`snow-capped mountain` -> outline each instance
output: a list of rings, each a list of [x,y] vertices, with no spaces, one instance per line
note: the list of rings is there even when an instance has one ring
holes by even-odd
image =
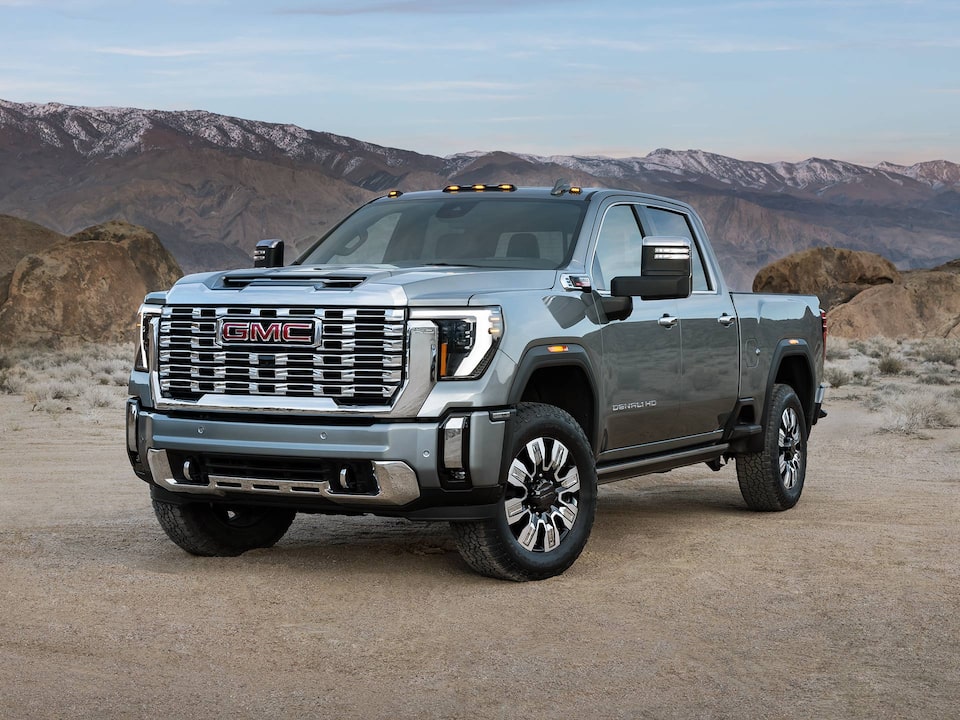
[[[580,185],[643,190],[688,200],[701,211],[733,286],[746,288],[761,265],[797,250],[826,245],[878,251],[903,267],[928,266],[960,257],[960,165],[941,160],[906,166],[884,163],[871,168],[839,160],[811,158],[798,163],[745,161],[700,150],[657,149],[644,156],[621,158],[567,155],[545,157],[505,152],[466,152],[446,157],[426,155],[290,125],[235,118],[199,110],[172,111],[0,102],[0,210],[68,234],[117,217],[154,230],[187,270],[244,265],[257,239],[282,236],[296,250],[306,248],[349,210],[387,189],[413,190],[441,187],[447,183],[510,182],[521,185],[552,185],[560,176]]]
[[[40,145],[74,153],[88,159],[124,157],[169,145],[169,133],[214,148],[252,154],[287,157],[292,160],[324,163],[347,152],[355,155],[341,170],[347,175],[362,162],[360,155],[375,155],[386,167],[398,167],[417,157],[417,153],[378,146],[330,133],[310,131],[294,125],[269,123],[226,116],[199,110],[169,111],[106,107],[98,108],[70,106],[57,103],[21,104],[0,100],[0,128],[16,131]]]
[[[376,157],[388,168],[400,168],[414,159],[436,161],[429,163],[447,174],[455,174],[490,153],[473,151],[441,159],[380,146],[329,133],[312,131],[294,125],[259,122],[202,111],[165,111],[107,107],[93,108],[52,104],[21,104],[0,100],[0,128],[11,128],[37,140],[38,144],[76,153],[85,158],[112,158],[144,152],[163,145],[163,131],[172,132],[212,147],[246,153],[283,156],[293,160],[323,163],[346,152]],[[905,177],[937,189],[960,185],[960,165],[943,160],[919,163],[908,167],[886,162],[872,168],[838,160],[811,158],[798,163],[745,161],[700,150],[677,151],[661,148],[641,157],[613,158],[594,156],[540,156],[524,154],[514,155],[533,164],[554,164],[592,177],[613,179],[658,176],[663,180],[708,180],[732,187],[778,192],[788,189],[811,190],[867,180],[900,182]],[[355,157],[340,168],[346,176],[360,165],[362,157]]]

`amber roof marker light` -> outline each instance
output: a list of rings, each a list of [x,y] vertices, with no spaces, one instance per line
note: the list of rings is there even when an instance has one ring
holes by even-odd
[[[463,185],[452,184],[443,188],[443,192],[447,193],[468,192],[486,192],[491,191],[508,192],[512,192],[517,189],[515,185],[506,183],[496,184],[479,184]]]

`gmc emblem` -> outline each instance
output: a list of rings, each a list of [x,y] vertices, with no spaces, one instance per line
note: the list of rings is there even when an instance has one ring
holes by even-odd
[[[238,344],[280,344],[315,345],[319,325],[312,321],[252,320],[230,319],[222,319],[218,322],[217,337],[218,344],[223,346]]]

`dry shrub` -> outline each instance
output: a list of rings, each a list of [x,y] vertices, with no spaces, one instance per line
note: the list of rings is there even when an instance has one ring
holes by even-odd
[[[7,367],[0,371],[0,392],[20,395],[36,409],[54,413],[64,411],[67,403],[97,407],[107,407],[115,404],[117,393],[107,389],[126,386],[132,359],[132,348],[128,345],[87,345],[58,350],[20,349],[6,353],[4,357]],[[90,392],[94,387],[99,392]]]
[[[850,359],[851,355],[851,348],[849,342],[842,338],[828,338],[826,349],[826,360],[831,361]]]
[[[93,386],[85,389],[80,397],[80,404],[86,407],[101,408],[114,406],[118,407],[122,406],[124,399],[124,394],[115,389],[110,389],[100,386]]]
[[[919,356],[925,361],[954,365],[960,362],[960,340],[952,339],[936,339],[924,341],[918,345],[917,350]]]
[[[905,369],[905,365],[902,359],[890,354],[885,354],[879,358],[878,365],[878,371],[883,374],[890,375],[898,375],[903,373]]]
[[[906,435],[914,435],[924,430],[950,428],[957,426],[957,408],[945,398],[926,390],[916,390],[904,394],[893,400],[887,410],[887,420],[881,427],[882,431]]]
[[[929,373],[921,376],[919,379],[922,384],[944,386],[952,384],[949,376],[941,373]]]
[[[896,344],[893,340],[880,336],[872,338],[861,345],[859,349],[864,354],[876,359],[891,355],[896,348]]]
[[[827,366],[824,370],[824,379],[834,388],[838,388],[850,383],[853,379],[853,375],[840,367],[832,366]]]

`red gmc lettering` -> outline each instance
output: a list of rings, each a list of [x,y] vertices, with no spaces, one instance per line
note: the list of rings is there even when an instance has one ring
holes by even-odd
[[[263,323],[252,321],[225,321],[221,324],[220,337],[223,342],[232,343],[277,343],[284,342],[288,343],[309,344],[313,343],[314,324],[307,322],[279,322]]]
[[[252,324],[250,328],[250,342],[279,342],[281,337],[281,323],[275,322],[268,325],[264,325],[257,323]]]

